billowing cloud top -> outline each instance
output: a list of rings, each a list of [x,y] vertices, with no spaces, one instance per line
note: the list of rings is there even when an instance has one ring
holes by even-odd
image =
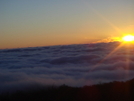
[[[114,80],[122,81],[134,78],[134,47],[132,46],[125,45],[119,48],[116,47],[119,47],[121,43],[117,42],[111,42],[109,43],[85,44],[79,45],[54,46],[48,47],[38,47],[30,48],[10,49],[0,50],[0,87],[1,91],[5,90],[18,89],[22,89],[27,86],[39,84],[44,85],[60,85],[65,84],[71,86],[79,86],[90,85],[102,82],[107,82],[116,81]]]

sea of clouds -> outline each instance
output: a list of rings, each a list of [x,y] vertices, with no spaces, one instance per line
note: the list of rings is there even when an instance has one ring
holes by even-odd
[[[101,43],[91,44],[69,45],[56,46],[38,47],[23,48],[13,49],[4,49],[0,50],[0,91],[7,91],[15,89],[23,89],[23,88],[32,86],[36,85],[60,85],[65,84],[71,86],[79,86],[90,85],[100,83],[116,81],[123,81],[128,80],[134,78],[134,46],[132,45],[125,44],[120,47],[119,47],[121,43],[117,42],[112,42],[108,43]]]

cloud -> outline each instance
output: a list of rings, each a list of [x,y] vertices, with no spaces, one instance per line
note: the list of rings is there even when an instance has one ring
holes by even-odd
[[[113,54],[109,55],[120,43],[116,42],[111,42],[109,43],[98,43],[94,44],[72,45],[60,46],[42,47],[26,48],[14,49],[0,50],[0,87],[1,91],[9,91],[26,88],[28,86],[33,86],[38,84],[41,85],[60,85],[64,84],[72,86],[79,86],[90,85],[95,84],[101,82],[122,81],[123,81],[134,78],[134,55],[133,51],[134,47],[132,46],[129,47],[129,54],[127,51],[126,47],[122,47],[115,52]]]

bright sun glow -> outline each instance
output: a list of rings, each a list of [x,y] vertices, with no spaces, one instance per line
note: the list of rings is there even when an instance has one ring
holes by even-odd
[[[134,36],[130,35],[127,35],[122,38],[124,40],[122,41],[129,42],[134,41]]]

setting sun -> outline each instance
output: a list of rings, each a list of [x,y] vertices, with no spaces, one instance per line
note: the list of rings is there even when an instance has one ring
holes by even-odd
[[[122,38],[123,40],[124,41],[129,42],[134,41],[134,36],[132,35],[127,35]]]

